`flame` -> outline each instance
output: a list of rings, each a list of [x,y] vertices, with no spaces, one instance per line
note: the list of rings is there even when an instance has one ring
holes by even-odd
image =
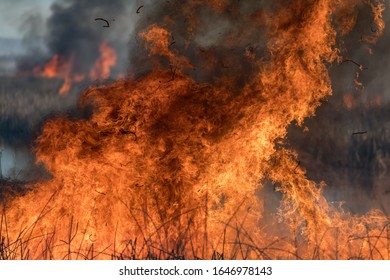
[[[109,44],[105,41],[104,41],[99,45],[100,57],[96,60],[95,64],[91,70],[89,75],[92,80],[100,80],[108,78],[110,75],[110,71],[113,66],[115,66],[117,61],[116,54],[115,50],[109,46]]]
[[[368,2],[371,7],[373,19],[373,23],[371,27],[371,31],[373,34],[368,35],[364,35],[362,36],[362,40],[367,42],[371,44],[375,44],[380,36],[383,34],[383,30],[385,26],[382,16],[382,15],[385,8],[384,2],[383,4],[382,1],[377,0],[375,1],[368,1]]]
[[[72,72],[73,64],[73,55],[69,60],[56,54],[42,67],[35,67],[33,71],[34,75],[47,78],[61,78],[65,80],[59,91],[60,94],[64,94],[68,92],[71,88],[73,83],[73,76]]]
[[[2,211],[1,234],[4,238],[6,258],[67,259],[169,258],[308,259],[389,259],[389,220],[382,212],[373,211],[363,216],[354,216],[324,199],[321,186],[307,179],[294,151],[282,148],[289,124],[295,121],[301,124],[306,117],[313,115],[323,99],[331,94],[331,84],[327,66],[342,61],[337,45],[337,29],[341,35],[352,29],[350,25],[334,26],[350,21],[332,19],[332,15],[339,17],[353,14],[354,8],[364,1],[304,0],[277,6],[276,11],[265,11],[261,17],[267,27],[266,59],[257,60],[250,55],[254,73],[245,85],[235,88],[228,75],[215,84],[198,83],[184,72],[193,67],[189,59],[169,46],[170,30],[154,24],[140,34],[154,63],[153,71],[137,79],[120,80],[107,86],[89,89],[82,95],[81,106],[93,105],[94,111],[90,119],[72,120],[63,117],[48,121],[37,141],[36,154],[38,162],[43,162],[54,178],[31,185],[31,192],[7,202]],[[263,198],[256,195],[265,178],[270,178],[283,196],[279,210],[279,220],[272,225],[261,224],[264,213]],[[105,46],[98,64],[112,65],[112,56]],[[212,1],[210,6],[220,13],[226,10],[227,1]],[[168,61],[169,70],[164,69],[164,59]],[[247,49],[241,55],[248,58]]]
[[[110,76],[111,68],[115,66],[117,62],[116,52],[106,41],[102,41],[99,47],[100,56],[97,59],[88,74],[78,73],[74,68],[75,55],[71,55],[68,57],[63,57],[57,54],[54,55],[44,66],[40,67],[38,66],[33,69],[33,74],[36,76],[48,78],[62,78],[64,81],[59,91],[59,94],[65,94],[71,90],[74,82],[80,82],[84,80],[87,75],[92,80],[102,80],[106,79]]]
[[[60,57],[57,55],[55,55],[46,63],[41,71],[39,68],[40,67],[36,67],[34,72],[37,74],[42,76],[45,77],[51,78],[59,76],[60,70]]]
[[[347,108],[351,110],[351,109],[355,107],[355,99],[353,95],[349,93],[344,95],[343,96],[343,100],[344,104]]]

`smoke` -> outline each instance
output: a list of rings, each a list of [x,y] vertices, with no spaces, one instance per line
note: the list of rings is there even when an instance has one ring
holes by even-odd
[[[26,14],[26,17],[19,29],[24,33],[22,42],[24,45],[28,53],[37,55],[41,55],[45,50],[42,41],[45,35],[46,30],[44,20],[42,15],[38,12],[33,12]]]
[[[44,66],[55,54],[62,57],[64,61],[72,61],[70,72],[88,75],[91,68],[100,55],[99,45],[103,41],[108,42],[111,47],[115,49],[118,62],[111,73],[113,76],[126,73],[128,57],[128,48],[129,34],[133,31],[136,19],[134,7],[135,3],[121,0],[108,1],[85,1],[67,0],[55,2],[51,7],[51,14],[45,18],[41,11],[35,8],[18,15],[18,19],[11,19],[18,22],[19,29],[23,36],[22,43],[26,52],[23,56],[19,57],[17,62],[18,73],[29,77],[2,77],[1,100],[0,145],[6,149],[5,155],[12,155],[19,152],[24,156],[17,157],[3,156],[3,168],[4,176],[8,176],[10,170],[19,166],[23,166],[24,173],[19,174],[19,180],[38,176],[23,176],[28,172],[38,174],[33,163],[35,157],[30,152],[34,140],[40,132],[41,125],[48,119],[60,115],[65,114],[70,117],[80,117],[77,107],[77,101],[80,93],[90,82],[79,83],[65,96],[58,96],[58,92],[63,82],[59,79],[42,79],[30,77],[36,67]],[[106,24],[101,21],[95,21],[96,18],[103,18],[109,20],[110,28],[101,27]],[[19,4],[15,4],[19,10],[24,10]]]
[[[133,30],[135,21],[134,14],[134,3],[122,0],[106,1],[101,0],[91,1],[62,0],[54,3],[51,7],[51,14],[45,24],[45,28],[36,28],[42,25],[36,17],[28,19],[29,24],[24,31],[26,32],[25,41],[32,37],[37,38],[28,29],[34,27],[34,30],[45,30],[44,39],[44,44],[47,49],[47,53],[39,57],[39,61],[37,63],[36,53],[31,52],[19,62],[21,71],[33,70],[33,66],[42,65],[55,55],[62,57],[66,61],[72,60],[72,73],[87,74],[94,64],[99,55],[99,44],[105,41],[115,48],[118,56],[118,61],[122,62],[117,65],[112,74],[114,75],[125,72],[127,68],[128,46],[129,35]],[[106,25],[105,21],[94,20],[98,18],[102,18],[108,21],[109,27],[102,27]]]
[[[266,1],[212,1],[206,4],[201,1],[164,1],[158,5],[150,3],[145,4],[141,11],[142,15],[137,25],[131,41],[136,43],[130,45],[130,70],[130,74],[137,76],[148,72],[156,66],[152,63],[146,50],[144,41],[138,37],[139,33],[144,32],[148,26],[155,25],[170,30],[169,49],[189,58],[190,64],[184,71],[194,79],[201,82],[217,83],[221,77],[228,77],[237,83],[247,81],[254,69],[252,62],[264,54],[267,13],[273,6]],[[160,56],[160,68],[173,68],[178,67]],[[244,53],[247,59],[242,59]]]
[[[48,20],[48,36],[47,43],[51,54],[57,54],[62,57],[69,58],[74,55],[76,58],[73,71],[77,73],[83,73],[89,70],[99,55],[98,46],[106,35],[104,28],[101,28],[101,22],[94,21],[95,18],[104,17],[113,25],[113,19],[118,18],[119,14],[123,11],[123,1],[96,1],[92,4],[87,1],[79,1],[69,0],[56,3],[51,7],[52,15]]]
[[[390,40],[390,29],[386,27],[382,35],[374,45],[363,40],[365,36],[374,34],[377,28],[370,17],[370,10],[360,8],[356,18],[356,25],[351,33],[342,39],[342,46],[343,63],[334,65],[329,69],[332,81],[333,95],[318,109],[315,117],[306,120],[303,127],[290,126],[288,136],[289,142],[298,152],[301,163],[307,169],[308,177],[318,182],[323,180],[327,186],[324,190],[331,201],[346,201],[345,207],[355,213],[363,213],[372,208],[378,208],[389,214],[390,210],[390,198],[386,182],[390,176],[390,114],[390,96],[388,90],[390,83],[388,79],[390,58],[388,47]],[[385,22],[390,21],[390,10],[385,8],[383,16]],[[366,132],[363,134],[353,134],[357,132]]]

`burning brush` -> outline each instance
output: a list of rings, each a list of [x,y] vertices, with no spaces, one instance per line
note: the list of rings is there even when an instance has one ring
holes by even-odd
[[[301,125],[305,118],[313,115],[323,99],[332,94],[328,68],[331,64],[343,61],[336,41],[352,29],[356,11],[362,7],[372,7],[378,36],[384,26],[381,16],[383,4],[378,1],[347,0],[293,0],[266,5],[243,3],[236,1],[181,1],[175,8],[173,14],[165,14],[152,24],[138,31],[145,47],[132,62],[138,61],[141,69],[134,69],[134,78],[120,80],[106,86],[87,89],[80,101],[80,107],[90,106],[94,112],[89,119],[70,120],[64,117],[49,120],[44,126],[35,149],[38,162],[43,162],[53,178],[30,185],[33,191],[7,201],[1,211],[2,258],[61,259],[114,259],[123,258],[160,259],[195,258],[262,259],[389,259],[389,219],[382,212],[373,211],[364,216],[354,216],[328,203],[322,193],[322,187],[307,179],[303,168],[297,165],[297,153],[282,147],[287,127],[294,121]],[[283,194],[278,217],[273,226],[260,223],[264,213],[263,198],[256,195],[266,177],[279,185],[276,190]],[[91,77],[106,76],[115,60],[103,44],[102,56],[95,64],[100,66],[90,72]],[[50,64],[67,75],[67,63],[58,55]],[[210,14],[214,16],[221,26],[218,38],[208,26]],[[45,66],[41,73],[53,73]],[[174,8],[162,6],[164,12]]]
[[[86,77],[86,75],[82,73],[74,73],[73,67],[74,61],[74,54],[69,57],[62,57],[56,54],[42,67],[36,66],[33,70],[33,74],[38,77],[53,78],[62,78],[64,82],[59,91],[60,94],[64,94],[68,92],[71,88],[74,82],[79,82],[83,81]],[[90,80],[102,80],[107,79],[110,75],[110,71],[112,67],[116,65],[116,53],[114,49],[110,47],[107,42],[103,41],[100,45],[99,49],[100,53],[100,57],[98,58],[89,72],[89,76]]]

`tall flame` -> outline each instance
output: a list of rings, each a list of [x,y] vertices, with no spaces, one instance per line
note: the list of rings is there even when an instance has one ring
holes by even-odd
[[[116,65],[116,53],[114,49],[110,47],[106,41],[104,41],[99,45],[100,56],[96,61],[94,66],[91,70],[89,75],[92,80],[99,80],[108,78],[110,74],[111,68]]]
[[[321,101],[331,94],[331,84],[327,68],[332,63],[342,61],[336,44],[337,34],[334,22],[341,24],[348,22],[344,19],[332,21],[332,17],[343,18],[364,1],[314,0],[299,0],[263,13],[262,17],[267,27],[267,58],[257,61],[245,51],[242,56],[250,59],[255,72],[248,83],[237,88],[227,78],[217,85],[196,82],[183,71],[193,68],[188,58],[169,48],[170,31],[162,26],[153,25],[141,33],[152,59],[164,57],[169,63],[171,70],[164,70],[161,61],[155,63],[155,69],[137,80],[121,80],[104,87],[88,89],[80,100],[83,106],[92,105],[95,111],[89,120],[54,119],[46,123],[35,150],[38,162],[43,162],[52,175],[52,179],[34,184],[26,195],[14,198],[3,208],[1,230],[8,258],[103,258],[232,258],[253,259],[266,258],[343,259],[354,258],[389,259],[389,218],[377,210],[358,218],[328,203],[322,193],[322,188],[306,178],[304,170],[297,164],[297,153],[282,147],[288,125],[294,121],[301,124],[306,117],[313,116]],[[256,195],[265,178],[270,178],[283,195],[279,211],[280,221],[273,222],[278,229],[260,222],[264,213],[263,198]],[[222,13],[228,6],[214,1],[209,6]],[[351,27],[349,23],[337,27],[344,35]]]

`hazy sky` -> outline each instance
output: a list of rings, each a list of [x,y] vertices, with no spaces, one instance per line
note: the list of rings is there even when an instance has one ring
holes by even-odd
[[[28,16],[33,13],[42,15],[43,18],[47,18],[50,13],[50,5],[56,0],[0,0],[0,37],[17,38],[21,38],[23,34],[19,31],[21,26]]]

